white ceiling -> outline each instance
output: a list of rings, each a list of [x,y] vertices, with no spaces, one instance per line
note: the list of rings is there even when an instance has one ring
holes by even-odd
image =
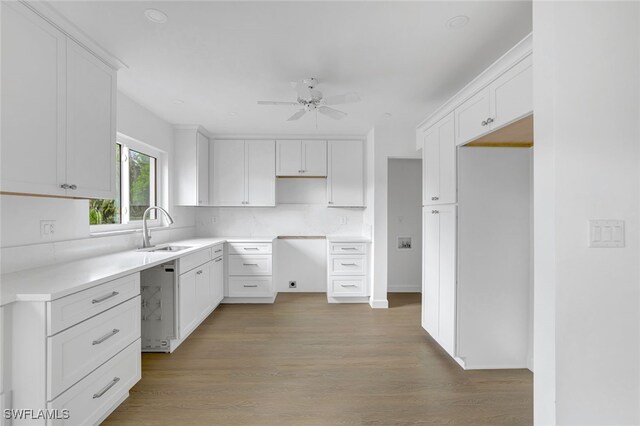
[[[131,1],[56,1],[54,7],[93,39],[129,66],[119,72],[119,89],[171,123],[200,124],[215,133],[324,134],[364,134],[372,127],[393,122],[414,126],[476,75],[532,30],[531,1],[415,2],[295,2]],[[361,95],[362,102],[339,107],[350,115],[339,122],[319,115],[317,130],[314,118],[308,114],[297,122],[285,122],[296,111],[295,107],[257,106],[256,100],[295,101],[295,94],[288,82],[312,76],[320,80],[319,88],[326,95],[355,91]],[[169,16],[167,24],[155,24],[144,18],[146,8],[158,8]],[[449,29],[446,24],[448,19],[462,13],[471,19],[463,29]]]

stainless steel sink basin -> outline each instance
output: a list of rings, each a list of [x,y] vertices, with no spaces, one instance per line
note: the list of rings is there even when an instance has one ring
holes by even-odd
[[[154,247],[142,249],[139,249],[139,251],[156,252],[176,252],[191,248],[190,246],[164,246],[162,247]]]

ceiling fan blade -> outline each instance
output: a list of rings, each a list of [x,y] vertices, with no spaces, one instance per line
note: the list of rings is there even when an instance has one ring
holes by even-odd
[[[325,106],[320,106],[317,110],[321,113],[330,117],[331,118],[338,120],[345,118],[348,114],[344,112]]]
[[[340,95],[328,96],[324,98],[324,105],[336,105],[341,104],[354,103],[360,101],[360,98],[358,94],[354,92],[350,92],[352,93],[348,93]]]
[[[260,105],[280,105],[293,106],[297,106],[300,104],[296,102],[290,102],[270,101],[258,101],[256,102]]]
[[[305,116],[306,111],[305,109],[301,109],[290,117],[287,121],[294,121],[300,119],[304,114]]]

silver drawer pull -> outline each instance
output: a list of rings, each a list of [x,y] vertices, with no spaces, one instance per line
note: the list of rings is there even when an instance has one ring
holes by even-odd
[[[219,258],[215,260],[216,263],[222,261],[222,257]]]
[[[342,247],[341,250],[357,250],[357,248],[355,247]]]
[[[203,273],[203,272],[204,271],[200,270],[195,273],[198,275],[199,275]]]
[[[92,300],[92,304],[100,303],[113,297],[117,296],[120,293],[116,291],[114,291],[110,294],[106,295],[99,298],[95,299]]]
[[[341,265],[346,266],[359,266],[355,263],[341,263]]]
[[[93,345],[97,345],[102,343],[112,337],[120,331],[119,329],[113,329],[111,332],[98,339],[93,341],[92,344]]]
[[[220,250],[215,250],[214,253],[217,253],[222,252],[222,249],[218,249]]]
[[[256,263],[243,263],[243,266],[258,266],[258,264]]]
[[[357,287],[357,285],[353,284],[341,284],[342,287]]]
[[[251,285],[246,284],[244,285],[243,286],[243,287],[248,288],[254,288],[259,286],[257,284]]]
[[[101,390],[93,395],[93,399],[99,398],[102,396],[115,385],[120,381],[120,377],[114,377],[112,381]]]
[[[242,249],[246,250],[259,250],[259,248],[255,247],[246,247]]]

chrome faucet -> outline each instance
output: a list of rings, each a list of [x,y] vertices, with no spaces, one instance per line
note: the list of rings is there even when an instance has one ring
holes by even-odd
[[[151,206],[144,211],[142,218],[143,225],[142,232],[142,247],[144,248],[153,247],[150,243],[151,236],[150,231],[147,226],[147,219],[148,215],[151,210],[157,210],[163,213],[165,216],[169,225],[173,224],[174,222],[173,218],[170,215],[164,208],[157,206]]]

